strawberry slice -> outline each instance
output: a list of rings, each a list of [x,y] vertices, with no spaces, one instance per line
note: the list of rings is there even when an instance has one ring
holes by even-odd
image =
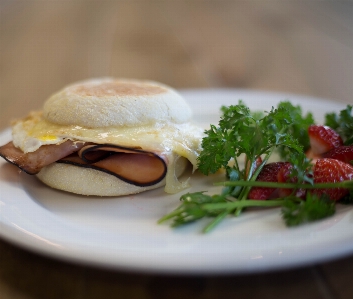
[[[314,169],[314,183],[340,182],[346,180],[353,180],[353,166],[349,164],[335,159],[327,158],[317,159]],[[348,194],[349,190],[342,188],[332,188],[330,189],[314,189],[313,192],[318,195],[327,194],[329,195],[330,199],[336,201]]]
[[[343,141],[339,134],[331,128],[327,126],[319,125],[311,125],[308,129],[308,131],[312,153],[315,155],[320,155],[327,152],[332,149],[339,146],[343,145]]]
[[[273,162],[275,163],[270,163],[265,165],[262,169],[257,178],[256,181],[267,182],[277,182],[277,176],[279,171],[287,162]],[[276,190],[275,188],[257,187],[252,187],[248,195],[248,199],[264,200],[268,199],[273,195]]]
[[[296,183],[298,179],[294,177],[290,177],[292,166],[290,163],[285,163],[281,168],[278,173],[277,176],[277,181],[281,183]],[[293,189],[285,188],[280,188],[279,187],[278,192],[279,197],[285,197],[290,195],[293,193]],[[302,198],[305,198],[306,192],[304,189],[299,189],[295,191],[295,196]]]
[[[328,158],[336,159],[344,162],[347,163],[353,164],[353,145],[348,145],[350,146],[340,146],[331,150],[323,155],[323,157]]]

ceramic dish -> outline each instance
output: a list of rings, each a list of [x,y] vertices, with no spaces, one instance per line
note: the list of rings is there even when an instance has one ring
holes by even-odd
[[[204,235],[200,233],[205,222],[196,223],[177,229],[171,229],[168,224],[157,225],[157,220],[178,205],[180,194],[168,195],[163,192],[163,188],[132,196],[117,198],[84,197],[54,190],[43,185],[34,177],[22,173],[1,159],[0,164],[0,237],[32,251],[59,259],[123,270],[129,270],[152,273],[190,274],[239,273],[248,273],[313,264],[353,253],[353,209],[347,206],[339,206],[335,216],[315,223],[294,228],[286,228],[281,219],[279,209],[256,210],[244,213],[240,217],[226,219],[211,234]],[[207,129],[209,124],[218,122],[220,105],[236,104],[240,98],[252,109],[270,110],[272,106],[283,100],[289,100],[302,106],[305,111],[312,111],[318,122],[322,122],[325,112],[342,110],[345,105],[319,99],[296,95],[259,92],[232,89],[228,90],[186,90],[182,92],[192,107],[195,115],[195,120]],[[201,176],[197,174],[191,178],[192,188],[186,191],[199,191],[208,190],[212,193],[217,191],[212,182],[223,178]],[[10,140],[10,131],[6,130],[0,134],[0,145]]]

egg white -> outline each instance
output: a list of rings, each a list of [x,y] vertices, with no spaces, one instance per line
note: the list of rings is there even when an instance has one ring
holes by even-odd
[[[162,155],[167,159],[169,165],[167,170],[165,191],[168,193],[175,193],[188,187],[189,181],[180,182],[175,174],[176,168],[176,162],[180,156],[190,160],[194,170],[197,168],[197,158],[201,150],[201,142],[203,135],[203,129],[191,123],[178,124],[170,123],[157,123],[141,127],[117,127],[87,128],[73,125],[65,126],[52,123],[43,118],[41,112],[32,112],[24,119],[18,121],[13,124],[12,133],[14,145],[19,148],[25,153],[33,152],[44,145],[59,144],[67,140],[91,142],[98,144],[111,144],[129,147],[136,147]]]

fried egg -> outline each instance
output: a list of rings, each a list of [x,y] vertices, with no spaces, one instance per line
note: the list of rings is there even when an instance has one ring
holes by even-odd
[[[42,116],[42,112],[32,112],[24,119],[17,121],[13,124],[12,136],[14,145],[22,150],[24,153],[33,152],[43,145],[59,144],[67,140],[90,142],[100,144],[112,144],[129,147],[136,147],[147,151],[151,151],[159,153],[166,153],[173,152],[178,155],[186,158],[196,167],[197,157],[201,149],[200,141],[203,135],[203,130],[198,126],[191,123],[177,124],[169,122],[159,123],[144,126],[132,127],[125,126],[113,127],[89,128],[72,125],[65,126],[52,123],[47,120]]]

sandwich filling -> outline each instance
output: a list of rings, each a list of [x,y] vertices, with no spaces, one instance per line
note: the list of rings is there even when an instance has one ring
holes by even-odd
[[[197,158],[200,151],[200,141],[204,130],[190,123],[177,124],[170,122],[161,122],[144,126],[133,127],[129,126],[90,128],[72,125],[60,125],[50,122],[43,117],[41,112],[32,113],[26,118],[15,123],[12,132],[13,140],[0,148],[0,156],[29,174],[37,174],[45,167],[53,163],[64,163],[86,168],[90,168],[108,173],[130,184],[138,186],[151,186],[166,178],[165,192],[174,193],[188,187],[188,181],[180,182],[175,175],[175,164],[179,157],[183,157],[189,160],[195,170],[197,166]]]
[[[59,145],[45,145],[41,147],[36,151],[25,154],[14,146],[12,141],[0,148],[0,156],[2,156],[9,162],[15,165],[28,174],[33,175],[39,173],[42,168],[55,162],[69,164],[81,167],[90,168],[105,172],[114,176],[128,183],[141,187],[153,185],[161,181],[165,177],[167,170],[167,165],[163,158],[153,153],[130,148],[126,148],[113,145],[96,145],[74,142],[69,140]]]

